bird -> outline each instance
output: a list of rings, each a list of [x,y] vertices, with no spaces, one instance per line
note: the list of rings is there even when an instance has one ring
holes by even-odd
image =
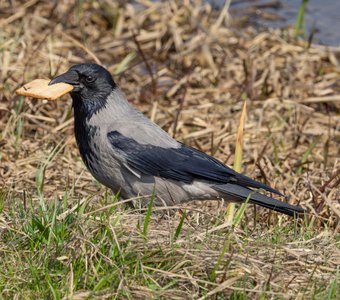
[[[74,129],[76,141],[82,160],[95,179],[118,194],[120,198],[125,199],[141,196],[153,195],[154,205],[165,206],[172,206],[194,200],[223,200],[230,202],[243,203],[247,201],[290,216],[298,216],[305,212],[303,208],[285,202],[266,195],[262,190],[281,196],[285,195],[268,185],[252,179],[247,176],[237,172],[217,159],[201,151],[176,140],[141,112],[130,104],[125,95],[116,83],[109,71],[102,66],[94,63],[84,63],[74,65],[66,72],[53,78],[48,84],[51,85],[62,82],[72,85],[74,89],[70,92],[74,113]]]

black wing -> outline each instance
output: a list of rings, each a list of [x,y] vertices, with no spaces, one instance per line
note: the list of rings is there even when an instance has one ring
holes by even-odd
[[[148,145],[137,143],[134,139],[126,137],[117,131],[108,132],[108,138],[113,148],[121,154],[126,160],[128,165],[136,169],[142,173],[180,181],[187,183],[191,183],[195,179],[207,180],[216,183],[235,183],[244,186],[256,188],[262,188],[268,191],[281,195],[278,191],[264,184],[251,179],[244,175],[238,173],[226,166],[216,159],[198,150],[182,144],[180,148],[165,148],[152,145]]]

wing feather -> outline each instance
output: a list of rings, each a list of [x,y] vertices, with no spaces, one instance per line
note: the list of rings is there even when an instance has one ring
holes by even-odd
[[[216,159],[198,150],[182,144],[179,148],[167,148],[156,146],[153,144],[141,144],[129,137],[127,137],[117,131],[110,131],[107,136],[111,146],[125,158],[128,165],[142,173],[180,181],[187,183],[191,183],[195,179],[207,180],[216,183],[235,183],[245,187],[262,188],[273,193],[280,194],[278,191],[264,184],[251,179],[246,176],[236,172]]]

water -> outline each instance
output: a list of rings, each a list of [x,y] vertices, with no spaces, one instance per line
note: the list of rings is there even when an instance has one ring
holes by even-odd
[[[301,0],[233,0],[230,9],[231,16],[244,15],[248,15],[251,22],[258,26],[277,27],[282,27],[295,24],[296,19]],[[305,19],[308,36],[314,30],[313,42],[316,43],[335,46],[340,46],[340,0],[310,0],[307,4],[307,10],[305,15]],[[224,0],[209,0],[209,2],[217,8],[223,6]]]

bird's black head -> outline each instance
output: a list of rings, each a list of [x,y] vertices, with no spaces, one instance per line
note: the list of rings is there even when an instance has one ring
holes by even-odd
[[[114,89],[116,85],[110,73],[102,66],[92,63],[86,63],[82,64],[78,64],[71,67],[67,72],[55,77],[50,81],[49,85],[62,82],[72,85],[74,88],[71,93],[73,104],[76,110],[82,110],[88,117],[106,105],[107,98]]]

